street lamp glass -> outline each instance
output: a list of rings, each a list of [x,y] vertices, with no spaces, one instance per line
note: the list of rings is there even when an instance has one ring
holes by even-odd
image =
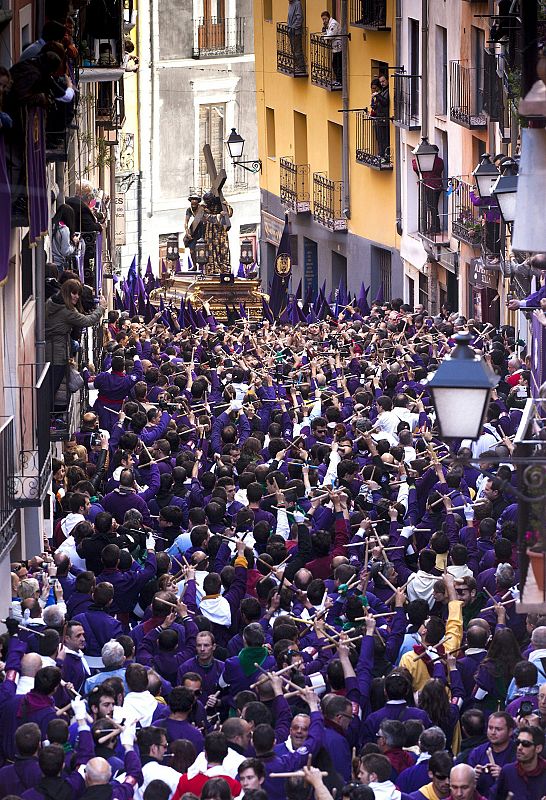
[[[490,155],[486,153],[482,157],[479,165],[474,170],[472,174],[476,180],[478,192],[481,198],[490,198],[492,194],[492,186],[499,176],[499,171],[495,165],[491,161]]]
[[[438,428],[442,437],[478,439],[487,409],[491,389],[497,385],[498,377],[476,351],[469,346],[472,337],[469,332],[456,334],[455,339],[457,345],[452,352],[440,365],[428,383],[437,419]]]
[[[235,128],[232,128],[226,144],[232,161],[240,160],[242,157],[245,142],[244,138],[237,133]]]
[[[240,262],[245,265],[253,264],[254,260],[253,249],[251,239],[246,238],[241,241]]]
[[[478,438],[487,405],[490,389],[483,389],[475,388],[467,389],[447,387],[443,388],[438,387],[432,391],[438,424],[442,437],[451,438],[468,438],[473,440]]]
[[[418,169],[421,174],[433,171],[435,159],[438,153],[438,147],[429,143],[427,137],[423,137],[418,146],[412,151],[417,163]]]
[[[201,237],[196,243],[195,250],[195,258],[198,264],[202,265],[206,264],[207,260],[207,254],[206,243]]]

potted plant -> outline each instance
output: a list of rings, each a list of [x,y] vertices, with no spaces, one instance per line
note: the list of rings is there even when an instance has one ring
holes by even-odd
[[[535,530],[528,530],[525,535],[525,540],[527,544],[527,552],[537,585],[540,591],[544,594],[545,580],[545,571],[546,552],[542,545],[540,532]]]

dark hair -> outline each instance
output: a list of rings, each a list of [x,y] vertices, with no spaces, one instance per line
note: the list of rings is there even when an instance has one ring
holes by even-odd
[[[449,776],[450,773],[453,766],[453,760],[449,753],[442,751],[438,751],[432,754],[428,762],[428,771],[434,774]]]
[[[160,779],[155,779],[148,784],[143,794],[143,800],[168,800],[171,794],[171,790],[170,786]]]
[[[256,751],[257,755],[264,754],[271,752],[273,749],[275,738],[275,733],[271,725],[261,723],[256,726],[253,733],[253,744]]]
[[[252,769],[255,773],[257,777],[265,779],[265,768],[263,763],[259,759],[255,758],[247,758],[239,764],[238,769],[238,775],[247,770]]]
[[[34,755],[37,751],[41,741],[41,732],[39,726],[33,722],[21,724],[16,730],[15,735],[15,743],[17,752],[21,757],[26,758]]]
[[[221,777],[214,778],[209,778],[204,785],[201,794],[201,800],[232,800],[232,795],[230,787],[227,781]]]
[[[221,764],[226,757],[228,752],[228,744],[225,736],[222,732],[214,731],[206,735],[204,745],[204,750],[209,763]]]
[[[65,756],[64,749],[61,744],[52,744],[42,748],[38,755],[39,766],[45,777],[55,777],[59,775],[64,765],[64,760]]]
[[[139,692],[147,691],[148,686],[148,673],[146,669],[143,665],[136,663],[132,663],[126,668],[125,680],[130,691]]]
[[[193,692],[185,687],[181,686],[177,686],[171,692],[168,699],[168,705],[173,713],[180,712],[189,712],[193,707],[195,703],[195,696]]]
[[[37,693],[45,695],[51,695],[61,683],[61,672],[58,667],[48,666],[40,668],[37,672],[34,679],[34,689]]]
[[[391,766],[387,757],[380,754],[370,753],[372,754],[365,755],[361,760],[361,764],[369,774],[374,773],[376,774],[379,783],[389,780],[391,773]]]

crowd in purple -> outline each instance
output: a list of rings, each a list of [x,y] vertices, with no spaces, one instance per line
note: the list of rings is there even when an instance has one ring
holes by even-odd
[[[363,312],[350,306],[313,324],[231,321],[203,327],[182,329],[162,311],[150,320],[110,311],[101,360],[84,372],[95,400],[60,460],[53,460],[54,532],[41,555],[12,566],[12,605],[0,643],[4,678],[0,688],[0,799],[47,800],[200,800],[333,800],[542,800],[546,795],[546,617],[518,614],[517,505],[511,456],[514,436],[529,389],[529,372],[516,355],[513,327],[497,329],[451,314],[433,317],[394,300]],[[427,377],[454,345],[453,334],[467,328],[499,377],[479,439],[447,445],[437,436]]]

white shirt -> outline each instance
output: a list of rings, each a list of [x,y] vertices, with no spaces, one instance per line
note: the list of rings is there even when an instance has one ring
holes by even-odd
[[[182,774],[172,768],[155,761],[151,761],[142,767],[142,771],[144,779],[142,785],[134,787],[134,800],[143,800],[143,796],[146,788],[151,781],[156,780],[162,780],[171,788],[171,797],[177,788]],[[126,773],[124,773],[115,779],[122,784],[126,777]]]
[[[221,768],[216,768],[223,770],[218,774],[227,775],[234,779],[238,779],[238,766],[245,760],[245,756],[240,754],[232,748],[228,748],[228,754],[222,763]],[[206,773],[208,768],[207,759],[203,750],[197,757],[191,766],[191,770],[197,773]]]

